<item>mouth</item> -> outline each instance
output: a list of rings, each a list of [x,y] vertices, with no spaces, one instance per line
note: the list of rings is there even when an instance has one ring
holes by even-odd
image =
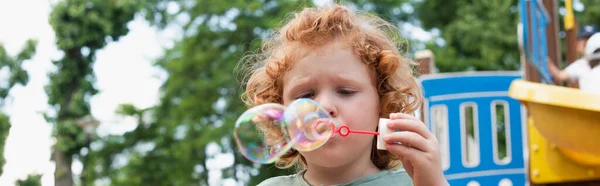
[[[336,125],[336,122],[332,120],[324,118],[320,118],[319,120],[318,118],[312,126],[312,132],[317,135],[320,136],[328,135],[329,137],[327,138],[331,139],[335,137],[336,135],[336,129],[338,125]]]

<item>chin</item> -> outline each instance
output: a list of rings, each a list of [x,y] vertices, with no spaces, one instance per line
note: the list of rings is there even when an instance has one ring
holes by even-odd
[[[339,167],[347,164],[352,162],[360,152],[356,152],[353,148],[357,148],[351,144],[343,144],[338,140],[333,140],[328,142],[318,149],[313,151],[307,152],[302,152],[303,156],[312,164],[324,167]]]
[[[308,162],[311,164],[321,167],[325,167],[330,168],[340,167],[348,164],[351,163],[350,158],[340,154],[321,154],[316,156],[310,157],[311,158],[306,157]]]

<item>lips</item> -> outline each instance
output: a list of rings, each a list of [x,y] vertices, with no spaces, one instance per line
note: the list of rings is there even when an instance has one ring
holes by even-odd
[[[340,125],[336,122],[332,120],[325,118],[318,118],[312,126],[313,131],[318,134],[323,134],[329,132],[331,132],[329,138],[333,138],[336,136],[337,130],[337,129]]]

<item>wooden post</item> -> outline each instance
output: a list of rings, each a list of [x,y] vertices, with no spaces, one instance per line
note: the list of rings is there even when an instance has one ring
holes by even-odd
[[[422,75],[429,74],[433,73],[434,67],[435,67],[434,56],[431,50],[423,50],[415,52],[415,56],[416,60],[419,66],[418,68],[418,72],[419,76]]]
[[[525,74],[524,73],[525,79],[525,80],[535,82],[540,82],[541,78],[534,66],[529,62],[527,58],[524,60],[522,60],[522,63]],[[527,0],[525,16],[527,17],[527,26],[526,30],[532,30],[531,19],[529,15],[532,13],[530,12],[531,6],[531,2]],[[531,33],[529,32],[526,38],[528,38],[528,45],[523,47],[526,47],[528,52],[532,50],[531,36],[532,37]]]
[[[434,73],[435,65],[435,58],[433,52],[430,50],[423,50],[415,52],[415,58],[418,64],[418,71],[417,75],[419,76]],[[423,103],[419,109],[420,114],[419,115],[421,121],[425,122],[424,105]]]
[[[550,17],[550,24],[547,26],[546,31],[547,46],[548,57],[553,61],[556,66],[560,66],[558,62],[562,61],[560,46],[560,42],[558,34],[559,30],[558,12],[557,1],[555,0],[544,0],[543,3],[544,7],[548,13]]]
[[[577,48],[578,32],[578,28],[577,26],[572,29],[566,31],[566,50],[567,48],[566,55],[566,66],[567,66],[574,62],[578,59],[578,54],[576,48]],[[567,84],[568,87],[577,88],[579,88],[579,85],[578,81],[568,81]]]
[[[578,27],[577,23],[575,23],[575,27],[566,31],[565,41],[566,47],[566,61],[567,65],[571,64],[572,63],[579,58],[576,50],[578,37]]]
[[[566,42],[565,41],[566,47],[566,63],[567,67],[569,65],[578,59],[577,47],[578,33],[578,26],[577,22],[574,22],[575,26],[573,28],[566,30],[566,34],[565,38]],[[579,85],[577,81],[573,82],[570,81],[566,84],[570,87],[575,88],[579,88]]]

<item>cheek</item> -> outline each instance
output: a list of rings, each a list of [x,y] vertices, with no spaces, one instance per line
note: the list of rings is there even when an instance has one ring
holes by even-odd
[[[349,111],[345,118],[346,122],[354,126],[349,126],[357,129],[366,130],[373,130],[378,124],[380,110],[379,105],[379,100],[377,94],[371,94],[367,95],[362,95],[365,96],[350,103],[352,104],[347,106],[350,111]]]
[[[367,101],[366,101],[365,105],[369,105],[369,111],[370,113],[374,113],[375,117],[379,118],[381,108],[380,102],[380,98],[377,91],[373,87],[373,89],[366,100],[369,100]]]

